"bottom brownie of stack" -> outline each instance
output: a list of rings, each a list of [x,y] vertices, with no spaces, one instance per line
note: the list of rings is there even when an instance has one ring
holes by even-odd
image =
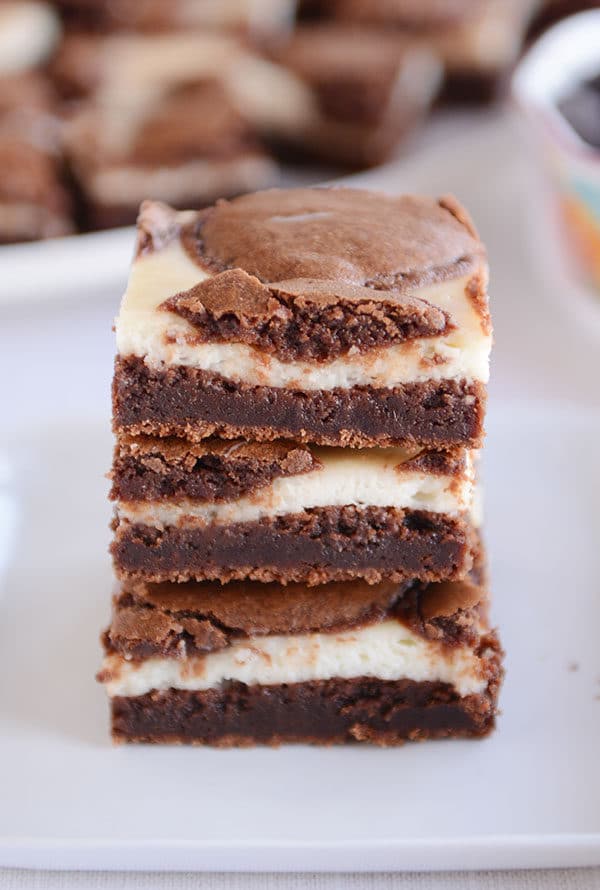
[[[390,746],[411,739],[484,736],[493,729],[502,672],[500,642],[488,623],[488,594],[482,554],[464,581],[431,583],[415,582],[367,584],[362,581],[332,583],[319,586],[264,584],[248,581],[220,585],[212,582],[164,583],[125,581],[115,595],[112,622],[104,636],[105,658],[98,679],[105,684],[111,700],[114,741],[209,744],[223,746],[304,742],[326,744],[356,741]]]

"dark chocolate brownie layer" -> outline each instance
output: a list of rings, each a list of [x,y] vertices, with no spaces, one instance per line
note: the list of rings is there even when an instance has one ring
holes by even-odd
[[[115,539],[111,547],[117,573],[122,578],[130,577],[154,582],[200,580],[226,581],[246,578],[266,582],[304,582],[310,585],[361,578],[373,583],[413,578],[427,581],[450,580],[464,576],[472,566],[473,533],[466,518],[452,519],[442,514],[374,507],[362,509],[349,506],[317,508],[300,513],[228,525],[154,527],[115,522]]]
[[[195,443],[180,439],[125,436],[117,441],[113,458],[111,499],[133,501],[183,497],[204,502],[218,502],[234,500],[269,485],[278,478],[303,474],[319,467],[320,462],[307,447],[293,444],[237,442],[208,439]]]
[[[303,442],[351,447],[416,443],[441,447],[462,444],[472,448],[482,445],[486,392],[484,384],[442,380],[406,384],[393,388],[355,387],[348,389],[305,391],[249,385],[229,380],[219,375],[192,368],[176,367],[160,370],[150,369],[141,358],[117,358],[113,386],[114,431],[134,435],[182,436],[196,441],[215,434],[228,439],[242,437],[260,441],[288,438]]]
[[[217,689],[198,692],[171,690],[134,697],[115,697],[112,702],[112,728],[114,741],[206,744],[220,746],[293,743],[327,744],[361,742],[382,745],[396,745],[408,740],[450,737],[483,737],[494,727],[501,676],[501,653],[497,637],[491,633],[482,642],[482,650],[489,650],[489,683],[484,693],[460,698],[449,684],[405,680],[394,682],[369,678],[341,679],[272,686],[249,686],[233,682]]]

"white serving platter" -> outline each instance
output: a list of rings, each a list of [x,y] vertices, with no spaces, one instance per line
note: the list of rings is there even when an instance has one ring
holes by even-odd
[[[69,284],[69,301],[14,304],[0,325],[0,393],[4,419],[0,441],[0,866],[94,869],[321,871],[471,869],[600,865],[600,650],[597,643],[600,620],[600,465],[597,458],[600,438],[600,343],[590,326],[572,313],[566,294],[534,270],[527,244],[529,221],[522,211],[529,168],[512,149],[514,135],[506,118],[481,123],[449,141],[437,141],[412,162],[370,176],[373,183],[395,191],[455,191],[473,211],[491,251],[497,341],[485,465],[487,517],[497,619],[509,657],[498,732],[485,742],[438,742],[385,750],[366,748],[219,751],[181,748],[111,747],[107,733],[107,704],[93,677],[100,659],[98,632],[107,619],[111,583],[106,472],[111,456],[108,391],[112,348],[110,322],[126,270],[119,267],[98,298],[86,296],[104,264],[124,262],[124,246],[99,250]],[[41,283],[52,271],[47,249],[36,272]],[[57,241],[62,263],[68,263],[70,247]]]

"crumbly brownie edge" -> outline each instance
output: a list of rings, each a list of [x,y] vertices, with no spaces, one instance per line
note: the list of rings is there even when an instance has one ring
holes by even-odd
[[[472,567],[477,538],[466,516],[454,518],[429,512],[372,507],[365,508],[329,506],[288,515],[229,525],[189,526],[159,528],[115,522],[115,538],[110,548],[118,577],[158,582],[168,581],[209,580],[228,581],[245,579],[277,583],[304,582],[311,586],[330,582],[364,578],[369,584],[413,578],[429,582],[462,578]]]
[[[159,308],[180,315],[195,329],[194,342],[222,342],[243,343],[264,353],[274,355],[281,361],[329,361],[342,355],[362,353],[390,345],[446,334],[453,328],[448,314],[427,302],[411,296],[341,283],[305,279],[266,284],[238,268],[214,275],[167,299]]]
[[[222,747],[263,745],[274,746],[285,743],[337,744],[358,742],[387,746],[398,745],[405,741],[444,738],[484,737],[493,731],[502,676],[500,644],[492,632],[482,641],[487,651],[489,681],[484,693],[460,698],[449,684],[409,681],[384,681],[372,678],[338,679],[261,687],[230,683],[220,688],[199,692],[171,690],[134,697],[115,697],[111,703],[113,738],[115,742],[141,742],[210,745]]]
[[[196,442],[170,437],[121,436],[117,439],[110,476],[112,483],[110,494],[112,500],[130,502],[171,500],[181,498],[207,503],[233,501],[268,487],[278,478],[298,476],[317,471],[322,468],[322,461],[313,448],[288,441],[251,443],[242,441],[207,439]],[[457,447],[446,449],[414,449],[414,456],[396,464],[395,471],[401,475],[418,472],[434,476],[449,476],[460,482],[468,468],[467,449]]]
[[[253,443],[205,440],[199,443],[188,442],[182,439],[142,437],[122,437],[117,440],[113,457],[111,499],[129,501],[151,501],[184,497],[210,503],[232,501],[255,492],[270,485],[278,478],[301,475],[320,467],[320,462],[306,447],[288,443]]]
[[[293,583],[286,586],[245,581],[223,585],[216,582],[154,584],[141,581],[125,582],[114,594],[111,624],[101,637],[106,654],[116,653],[137,661],[154,656],[178,658],[201,655],[226,648],[238,640],[279,634],[336,633],[356,629],[392,618],[403,623],[418,635],[450,647],[461,645],[476,646],[483,630],[488,628],[489,588],[484,543],[477,536],[472,570],[465,579],[452,582],[429,583],[410,580],[400,583],[385,582],[371,586],[363,581],[327,584],[314,587]]]
[[[445,380],[408,383],[392,388],[356,387],[344,389],[305,391],[245,384],[202,370],[180,366],[161,369],[150,369],[140,357],[117,357],[113,385],[114,432],[135,435],[180,436],[196,442],[213,434],[225,438],[246,438],[256,441],[271,441],[281,438],[326,445],[354,447],[418,444],[436,447],[460,445],[476,448],[482,445],[487,387],[481,382]]]

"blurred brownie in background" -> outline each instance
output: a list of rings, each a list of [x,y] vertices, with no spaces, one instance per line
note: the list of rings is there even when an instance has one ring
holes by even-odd
[[[252,126],[242,114],[231,86],[236,65],[243,66],[254,57],[236,40],[218,34],[176,34],[150,35],[113,35],[105,37],[78,36],[66,41],[55,67],[56,80],[64,94],[78,97],[65,128],[65,154],[80,192],[85,226],[93,228],[128,224],[135,220],[139,203],[148,195],[179,206],[202,206],[214,200],[273,184],[278,174],[276,163],[262,149]]]
[[[59,22],[48,4],[29,2],[0,4],[0,171],[0,243],[27,241],[66,234],[71,230],[68,199],[60,179],[59,132],[52,89],[39,71],[53,49],[60,35]]]
[[[149,197],[177,206],[201,207],[217,199],[275,184],[279,175],[278,166],[262,145],[360,168],[383,161],[426,112],[439,87],[443,71],[433,52],[397,34],[385,35],[369,30],[362,35],[352,26],[325,24],[300,27],[289,39],[280,41],[267,59],[239,37],[211,32],[175,32],[155,34],[68,35],[53,64],[53,76],[62,96],[71,100],[72,110],[66,127],[65,152],[75,181],[79,187],[85,227],[104,227],[134,222],[139,202]]]
[[[295,0],[168,0],[75,0],[58,0],[58,5],[68,25],[79,29],[153,31],[180,29],[223,29],[244,34],[259,40],[275,36],[290,29],[293,25],[296,8]]]
[[[60,40],[61,32],[60,21],[51,4],[34,0],[0,0],[0,77],[30,71],[40,67],[47,61]]]
[[[341,168],[362,169],[388,160],[426,115],[435,100],[485,100],[494,98],[520,51],[527,31],[577,8],[599,5],[588,0],[395,0],[57,0],[52,4],[30,0],[0,0],[0,83],[1,241],[42,238],[70,230],[70,202],[76,206],[77,225],[83,229],[133,223],[139,203],[146,198],[160,199],[176,207],[197,206],[279,183],[279,159],[301,164],[318,160]],[[69,196],[61,183],[63,166],[68,176]]]
[[[48,66],[48,71],[54,87],[63,100],[79,99],[88,96],[99,87],[103,77],[105,51],[103,49],[105,38],[94,33],[83,33],[66,34]]]
[[[298,149],[336,163],[359,167],[377,164],[389,157],[402,139],[423,119],[436,96],[442,81],[442,64],[431,50],[395,32],[384,33],[377,29],[325,22],[298,26],[288,41],[280,45],[274,57],[295,76],[310,95],[310,110],[291,137]]]
[[[451,100],[464,101],[484,101],[494,97],[507,72],[518,57],[529,24],[541,0],[310,0],[307,7],[308,14],[315,16],[318,3],[322,15],[362,26],[369,25],[388,30],[392,28],[421,40],[438,53],[445,63],[447,77],[444,97]]]

